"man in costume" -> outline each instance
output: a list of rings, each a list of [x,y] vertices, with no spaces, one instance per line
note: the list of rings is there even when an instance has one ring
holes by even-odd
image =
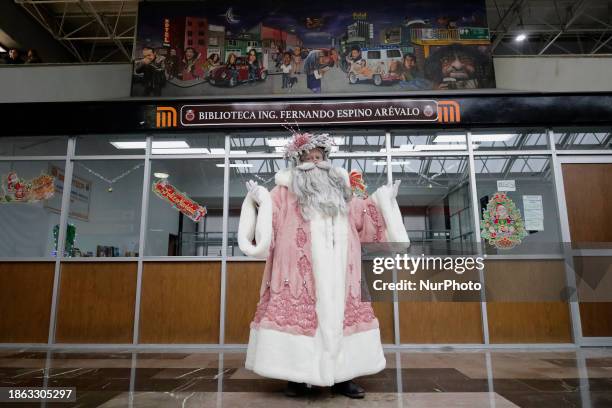
[[[377,373],[385,368],[386,363],[380,339],[379,323],[369,302],[361,302],[361,242],[396,242],[408,245],[409,241],[396,200],[399,183],[382,186],[368,198],[353,197],[346,169],[332,166],[328,160],[333,141],[327,134],[296,133],[285,149],[285,156],[293,165],[275,174],[276,185],[270,192],[253,181],[247,182],[248,192],[242,206],[238,232],[239,247],[246,255],[267,259],[255,315],[250,325],[250,334],[245,366],[261,376],[289,380],[285,393],[291,397],[306,392],[307,385],[332,386],[332,391],[356,398],[364,397],[364,389],[350,380],[356,377]]]

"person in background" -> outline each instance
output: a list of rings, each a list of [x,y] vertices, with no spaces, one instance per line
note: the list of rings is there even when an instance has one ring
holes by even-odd
[[[153,47],[149,46],[144,46],[142,52],[143,58],[135,62],[135,73],[143,75],[145,90],[145,96],[161,96],[162,87],[166,84],[165,61],[165,57],[158,55]]]
[[[30,64],[41,63],[42,61],[37,52],[35,49],[28,49],[27,54],[25,62],[26,64]]]
[[[21,58],[19,50],[15,48],[11,48],[8,53],[8,55],[5,59],[5,63],[11,65],[23,64],[24,62]]]

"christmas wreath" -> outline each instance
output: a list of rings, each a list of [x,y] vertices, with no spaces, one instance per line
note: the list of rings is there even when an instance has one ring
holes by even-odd
[[[508,197],[506,193],[496,192],[489,201],[487,207],[483,211],[480,225],[481,229],[481,237],[489,242],[489,244],[500,249],[510,249],[521,243],[528,234],[525,229],[522,217],[514,202]]]

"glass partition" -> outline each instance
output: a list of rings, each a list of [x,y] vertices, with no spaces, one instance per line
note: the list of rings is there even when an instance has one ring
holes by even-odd
[[[149,195],[148,222],[145,247],[145,256],[200,256],[221,257],[222,235],[224,159],[213,160],[197,159],[157,159],[151,161],[151,191]]]
[[[556,149],[561,151],[564,150],[589,150],[612,149],[612,129],[592,128],[575,128],[571,129],[555,129],[554,134]]]
[[[394,157],[391,163],[393,167],[393,180],[402,180],[397,200],[412,244],[425,248],[442,247],[448,250],[454,248],[467,250],[474,241],[474,227],[470,197],[469,178],[469,170],[467,157],[439,156],[430,156],[426,157]]]
[[[487,130],[474,130],[472,133],[472,140],[474,151],[490,151],[519,150],[545,150],[549,148],[548,137],[545,129],[491,129]]]
[[[46,257],[55,256],[57,234],[59,230],[59,225],[62,196],[65,161],[41,161],[0,161],[0,257]]]
[[[554,183],[551,167],[551,156],[475,156],[475,165],[477,193],[480,205],[480,216],[485,225],[481,225],[481,234],[488,253],[498,254],[521,253],[543,254],[560,252],[561,235]],[[507,233],[519,234],[521,228],[520,223],[524,224],[525,236],[517,241],[517,245],[511,248],[505,248],[497,243],[500,237]],[[494,210],[493,216],[486,214]]]
[[[70,204],[68,210],[68,223],[74,227],[74,246],[67,256],[72,257],[138,257],[141,214],[144,160],[80,160],[74,162],[73,178]]]
[[[63,136],[38,136],[18,137],[2,136],[0,139],[0,156],[62,156],[66,155],[67,149],[67,142],[68,138]]]
[[[404,152],[461,151],[467,151],[466,134],[463,130],[447,131],[441,131],[428,129],[424,130],[412,129],[399,129],[391,132],[391,142],[392,152],[402,153]]]
[[[75,155],[144,155],[146,147],[146,134],[115,134],[113,135],[91,135],[77,136],[75,143]]]

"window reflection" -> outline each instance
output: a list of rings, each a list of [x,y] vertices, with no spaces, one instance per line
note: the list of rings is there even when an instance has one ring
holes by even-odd
[[[407,231],[411,240],[413,249],[429,251],[438,248],[445,251],[469,251],[474,241],[474,231],[470,195],[468,161],[465,157],[425,157],[393,158],[393,180],[401,180],[400,190],[397,198]]]
[[[539,150],[548,148],[548,137],[545,129],[521,129],[519,132],[515,129],[509,130],[503,130],[495,129],[493,130],[480,130],[472,132],[472,141],[474,150],[535,150]]]
[[[612,131],[609,129],[566,129],[562,130],[555,130],[554,135],[557,150],[565,150],[574,149],[579,150],[612,149]]]
[[[392,152],[396,152],[435,151],[466,151],[467,149],[465,132],[459,130],[451,132],[445,131],[421,130],[400,130],[391,132],[391,140]]]
[[[380,129],[375,130],[339,129],[300,129],[300,131],[315,133],[327,133],[333,138],[335,145],[332,149],[332,153],[361,152],[379,152],[385,145],[385,131]],[[285,144],[291,140],[291,134],[290,130],[284,131],[261,131],[238,132],[231,135],[231,152],[256,153],[275,153],[282,154]]]

